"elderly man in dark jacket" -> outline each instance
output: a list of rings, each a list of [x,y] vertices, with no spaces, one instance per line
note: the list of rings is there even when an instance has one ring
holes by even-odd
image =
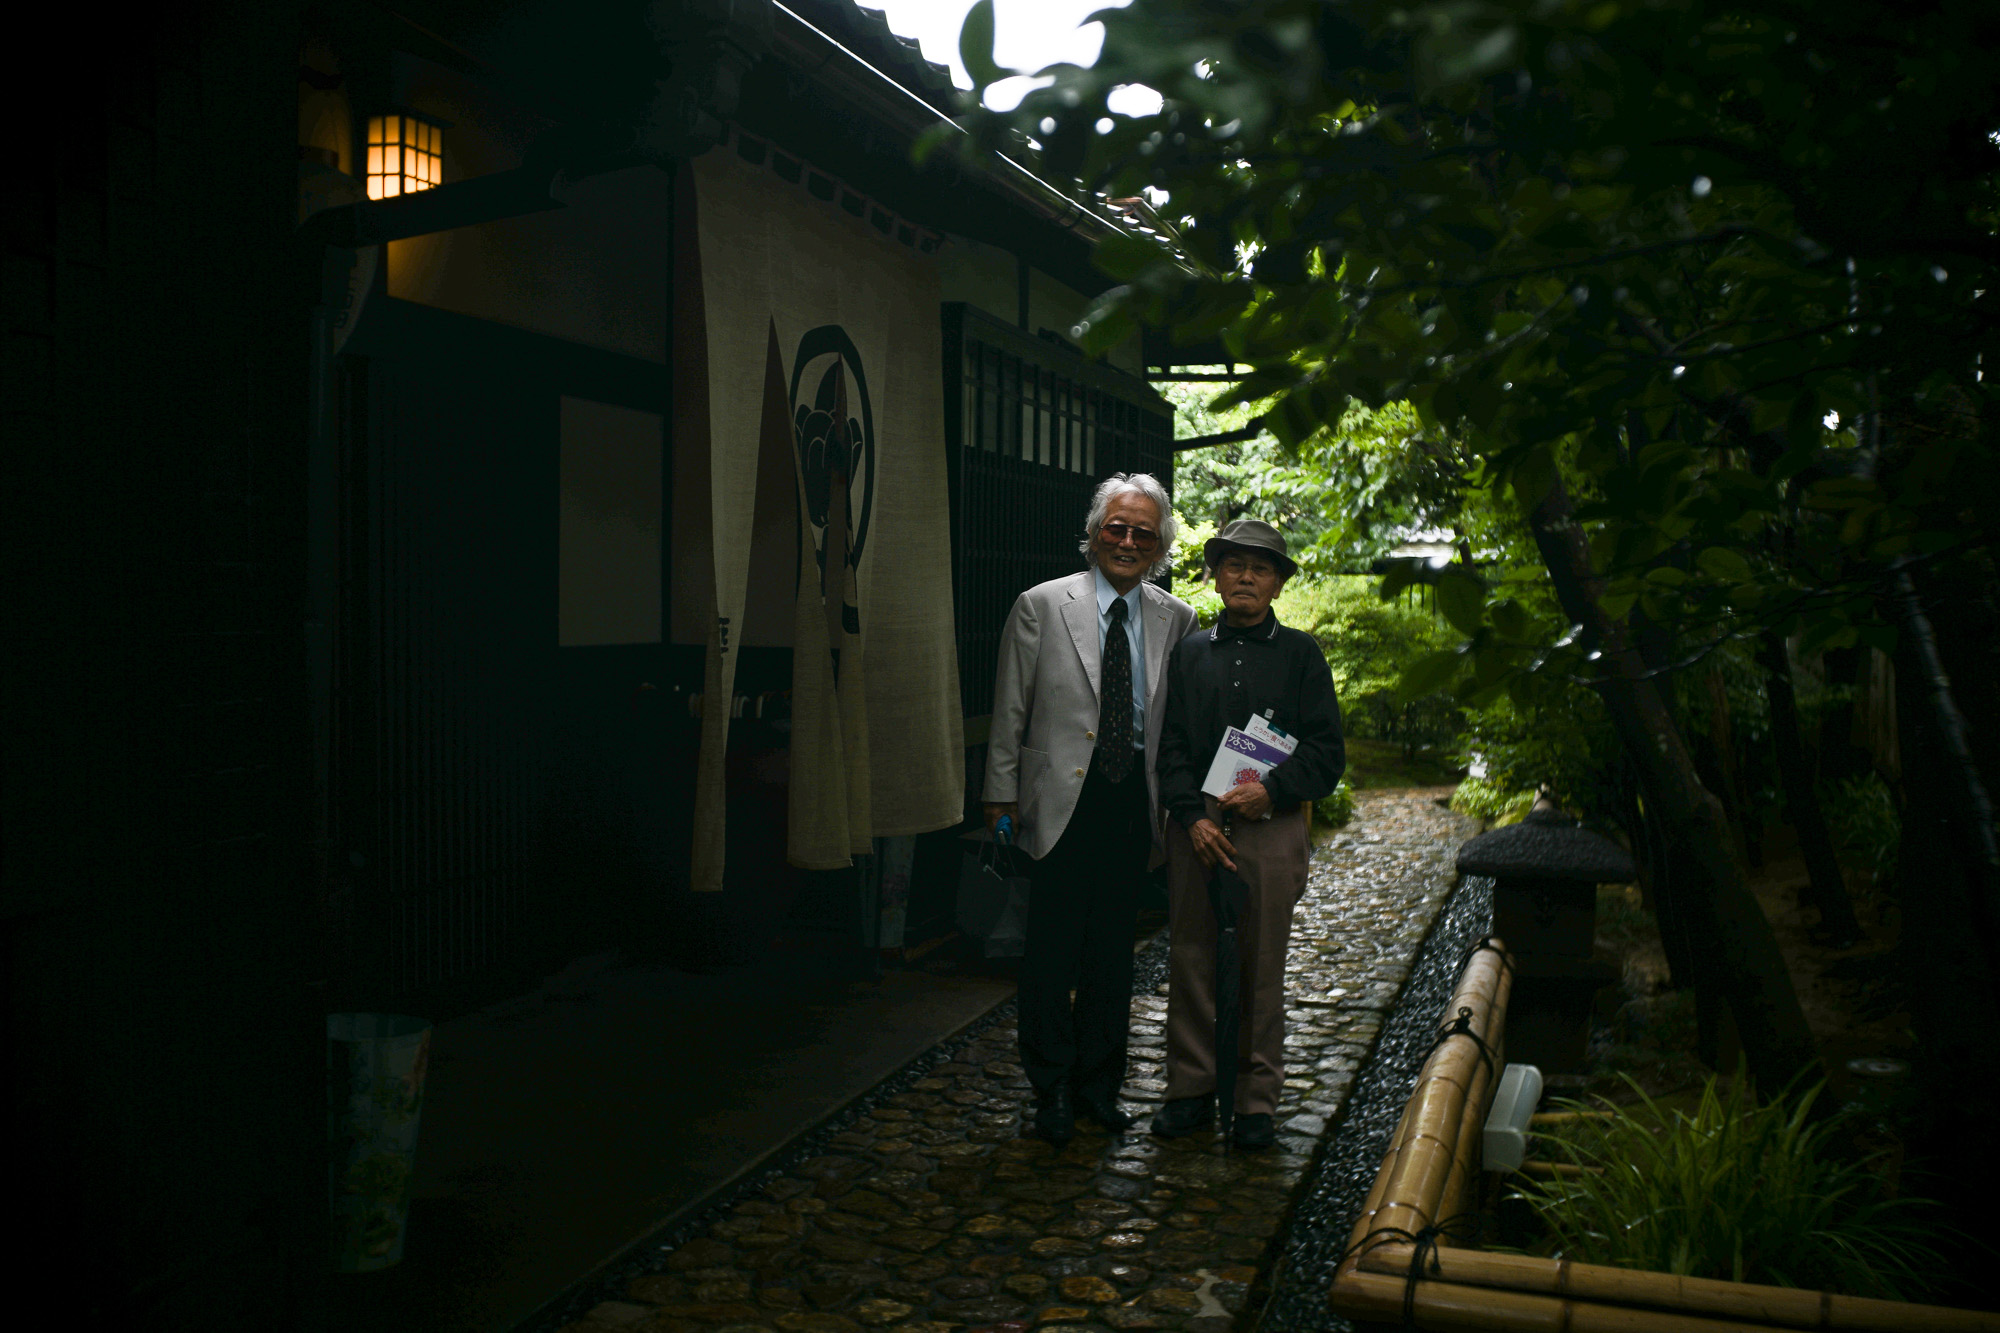
[[[1345,767],[1340,713],[1326,659],[1312,636],[1279,624],[1270,604],[1295,569],[1282,536],[1267,523],[1247,518],[1232,523],[1204,546],[1205,561],[1225,608],[1216,624],[1182,638],[1168,662],[1167,702],[1157,768],[1161,800],[1166,807],[1171,929],[1166,1103],[1152,1122],[1153,1133],[1177,1138],[1208,1126],[1214,1119],[1216,926],[1206,887],[1218,864],[1236,871],[1249,886],[1248,904],[1240,920],[1243,1023],[1235,1098],[1234,1137],[1239,1148],[1266,1148],[1274,1141],[1273,1119],[1283,1082],[1284,970],[1292,913],[1305,888],[1309,847],[1306,805],[1333,792]],[[1254,712],[1297,741],[1294,752],[1260,781],[1241,782],[1218,799],[1201,791],[1207,771],[1228,726],[1245,728]]]

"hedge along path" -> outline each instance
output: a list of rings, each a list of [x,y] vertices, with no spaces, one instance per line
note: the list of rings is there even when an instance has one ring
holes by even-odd
[[[1121,1136],[1084,1126],[1064,1152],[1020,1135],[1032,1109],[1031,1092],[1018,1064],[1011,1016],[980,1031],[906,1089],[885,1095],[826,1139],[821,1150],[783,1165],[756,1191],[706,1216],[689,1238],[562,1329],[564,1333],[950,1333],[960,1329],[1086,1331],[1157,1329],[1223,1333],[1244,1307],[1295,1195],[1402,988],[1417,950],[1452,886],[1455,849],[1478,825],[1437,805],[1448,789],[1358,793],[1354,820],[1318,848],[1295,920],[1288,966],[1287,1077],[1278,1112],[1278,1146],[1265,1154],[1225,1154],[1212,1134],[1162,1143],[1142,1131],[1164,1093],[1166,986],[1135,997],[1125,1105],[1143,1120]]]

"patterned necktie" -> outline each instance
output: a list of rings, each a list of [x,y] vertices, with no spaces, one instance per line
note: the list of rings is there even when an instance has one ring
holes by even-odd
[[[1097,764],[1102,775],[1111,782],[1122,781],[1131,771],[1135,756],[1133,745],[1133,689],[1129,643],[1125,626],[1128,608],[1124,598],[1118,597],[1112,602],[1109,613],[1110,622],[1104,641],[1101,697],[1097,747]]]

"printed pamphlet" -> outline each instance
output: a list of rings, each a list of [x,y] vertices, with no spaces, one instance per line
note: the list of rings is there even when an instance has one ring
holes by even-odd
[[[1235,786],[1250,782],[1261,782],[1269,772],[1287,759],[1296,747],[1296,739],[1271,727],[1266,719],[1253,715],[1247,729],[1227,728],[1209,769],[1201,789],[1206,794],[1219,797]]]

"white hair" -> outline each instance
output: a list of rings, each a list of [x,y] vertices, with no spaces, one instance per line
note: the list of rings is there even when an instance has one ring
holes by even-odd
[[[1147,571],[1147,577],[1159,577],[1171,567],[1172,551],[1178,532],[1178,526],[1167,491],[1160,481],[1149,473],[1114,473],[1096,488],[1086,520],[1086,532],[1078,547],[1087,563],[1093,566],[1098,562],[1091,541],[1103,525],[1110,501],[1123,494],[1137,492],[1154,503],[1159,514],[1159,544],[1155,558]]]

